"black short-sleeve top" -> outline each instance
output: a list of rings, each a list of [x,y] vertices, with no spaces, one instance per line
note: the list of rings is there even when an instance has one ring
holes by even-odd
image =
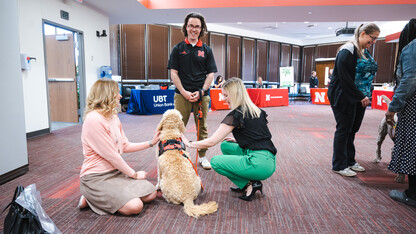
[[[266,111],[262,110],[259,118],[253,118],[248,114],[243,118],[242,112],[237,108],[232,111],[226,116],[222,122],[227,125],[235,127],[232,132],[235,139],[238,144],[242,149],[261,150],[267,150],[276,156],[277,150],[271,140],[271,134],[267,125],[268,124]]]
[[[188,42],[187,38],[181,42],[174,46],[170,55],[168,63],[168,69],[174,69],[178,71],[178,75],[180,79],[181,83],[185,90],[192,92],[197,91],[203,87],[205,81],[208,74],[217,72],[217,69],[214,57],[211,48],[200,40],[199,40],[195,46],[194,46]],[[179,93],[178,89],[176,89],[176,93]]]

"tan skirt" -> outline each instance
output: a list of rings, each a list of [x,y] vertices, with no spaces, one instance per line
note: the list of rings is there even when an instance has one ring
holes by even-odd
[[[88,174],[80,178],[80,188],[81,194],[85,197],[90,208],[96,213],[100,215],[113,214],[122,207],[129,201],[135,198],[142,197],[149,195],[156,190],[155,186],[146,180],[136,180],[125,175],[118,170],[114,170],[109,172]]]

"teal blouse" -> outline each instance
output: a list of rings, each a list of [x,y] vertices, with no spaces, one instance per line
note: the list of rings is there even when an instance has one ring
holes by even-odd
[[[354,82],[358,89],[366,96],[370,98],[371,98],[371,86],[375,75],[378,69],[378,65],[372,57],[367,49],[365,49],[365,55],[367,59],[363,58],[358,58],[356,68],[355,80]]]

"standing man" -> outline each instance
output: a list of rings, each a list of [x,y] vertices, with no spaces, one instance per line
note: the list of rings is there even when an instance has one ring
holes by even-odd
[[[309,80],[310,86],[310,88],[318,88],[319,82],[318,78],[316,76],[316,71],[312,71],[311,76]]]
[[[208,135],[206,119],[210,101],[208,93],[209,88],[214,78],[214,73],[218,71],[211,48],[202,42],[200,39],[207,31],[207,29],[204,17],[199,13],[189,13],[186,17],[183,24],[182,31],[185,37],[185,40],[175,45],[171,52],[168,64],[168,69],[170,69],[171,79],[176,87],[175,91],[174,102],[175,108],[182,114],[185,127],[188,121],[191,111],[193,110],[196,127],[198,125],[198,111],[202,110],[202,117],[199,123],[199,140],[207,139]],[[211,164],[206,158],[206,149],[199,149],[199,162],[205,170],[211,169]]]

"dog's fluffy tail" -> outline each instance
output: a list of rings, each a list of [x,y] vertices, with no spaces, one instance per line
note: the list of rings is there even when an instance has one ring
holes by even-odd
[[[383,95],[381,95],[381,96],[387,105],[388,107],[389,105],[391,102],[391,101],[387,96]]]
[[[218,208],[218,204],[214,201],[212,201],[208,203],[204,203],[200,205],[196,205],[193,203],[193,199],[189,198],[188,199],[184,201],[184,210],[187,215],[197,218],[200,216],[206,215],[209,214],[216,212]]]

